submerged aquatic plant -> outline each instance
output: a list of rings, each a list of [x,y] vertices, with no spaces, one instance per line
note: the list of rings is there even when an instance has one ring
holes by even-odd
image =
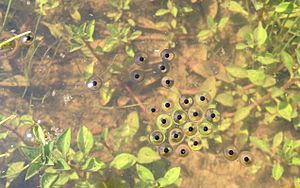
[[[40,15],[41,23],[49,29],[36,35],[52,38],[64,46],[52,51],[47,39],[36,50],[40,53],[46,45],[46,54],[54,54],[51,61],[46,65],[61,64],[65,53],[68,57],[66,61],[78,65],[81,79],[97,97],[92,98],[91,110],[95,107],[104,111],[111,110],[112,117],[101,112],[89,119],[103,119],[100,131],[86,128],[74,120],[72,126],[77,125],[80,129],[64,127],[64,133],[48,134],[49,126],[34,121],[30,114],[35,103],[32,96],[25,95],[21,100],[27,102],[30,110],[21,109],[21,116],[12,114],[17,108],[3,108],[3,115],[0,119],[0,138],[3,143],[13,143],[14,147],[4,145],[5,152],[0,155],[1,160],[8,163],[6,173],[1,176],[6,186],[15,185],[18,178],[23,178],[21,182],[40,181],[40,187],[61,187],[67,185],[78,187],[149,187],[186,186],[198,179],[197,186],[201,186],[202,181],[217,181],[222,178],[201,179],[198,173],[199,168],[212,170],[205,159],[193,173],[189,173],[192,168],[183,160],[191,160],[198,155],[205,158],[205,154],[221,154],[221,160],[227,160],[233,167],[236,163],[228,161],[238,160],[246,168],[238,168],[242,177],[247,173],[255,177],[263,173],[269,174],[272,186],[287,182],[287,186],[300,187],[299,166],[300,162],[299,149],[299,103],[300,71],[299,28],[300,22],[299,1],[236,1],[232,0],[218,1],[189,1],[171,0],[144,2],[125,0],[113,0],[95,7],[85,2],[72,2],[76,7],[71,10],[67,1],[47,0],[38,0],[36,4],[36,13]],[[1,76],[1,86],[5,86],[4,101],[7,95],[16,96],[17,89],[24,87],[18,82],[8,82],[3,76],[15,77],[12,67],[17,67],[21,73],[24,69],[14,60],[0,66],[5,71]],[[45,84],[49,90],[53,99],[48,101],[44,95],[41,104],[60,104],[55,97],[57,92],[63,92],[54,85]],[[24,126],[30,127],[26,133],[30,141],[17,131]],[[29,81],[24,85],[33,91],[40,91],[40,87],[34,88]],[[87,109],[68,109],[77,116]],[[5,26],[10,17],[8,11],[1,23]],[[67,75],[64,69],[57,68],[52,72],[57,72],[61,75]],[[85,12],[87,7],[95,11],[100,7],[105,13],[98,11]],[[154,58],[157,49],[167,49]],[[42,64],[44,58],[35,58],[36,64]],[[225,168],[218,163],[213,165],[215,169]],[[56,108],[63,112],[70,103],[65,103],[64,108]],[[84,90],[79,96],[85,94],[89,97],[94,97]],[[53,16],[53,12],[61,15],[68,10],[65,16]],[[149,106],[149,113],[145,113],[144,105]],[[25,74],[30,78],[37,73]],[[6,7],[14,8],[9,1]],[[88,122],[81,117],[85,125],[89,126]],[[52,124],[61,123],[57,121],[48,121]],[[184,167],[185,171],[178,167],[178,163]],[[80,101],[77,106],[85,106]],[[74,59],[72,55],[81,56]],[[20,152],[24,155],[16,157]],[[62,126],[72,125],[67,123]]]

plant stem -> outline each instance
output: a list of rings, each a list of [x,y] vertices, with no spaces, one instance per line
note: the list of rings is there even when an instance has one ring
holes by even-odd
[[[2,24],[2,29],[1,27],[0,33],[3,31],[8,17],[8,13],[9,14],[12,2],[12,0],[9,0],[7,8],[5,15],[4,20]]]
[[[10,116],[4,119],[0,122],[0,126],[4,124],[4,123],[17,117],[16,115],[10,115]]]
[[[30,31],[26,31],[28,32],[25,32],[10,38],[7,40],[0,43],[0,50],[2,47],[3,46],[10,43],[11,42],[20,38],[24,36],[29,34],[30,33],[32,32]]]

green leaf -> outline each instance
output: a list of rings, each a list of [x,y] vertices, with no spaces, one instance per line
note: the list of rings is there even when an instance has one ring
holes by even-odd
[[[234,100],[232,94],[231,94],[227,92],[223,92],[225,93],[221,93],[216,96],[215,100],[225,106],[227,106],[232,107],[234,102]]]
[[[300,50],[296,49],[295,48],[295,52],[297,59],[298,64],[300,64]]]
[[[57,174],[48,173],[44,173],[40,180],[40,184],[41,188],[52,188],[59,175]]]
[[[272,177],[277,181],[280,179],[283,174],[284,170],[284,168],[278,163],[274,163],[272,169]]]
[[[278,104],[277,109],[280,116],[285,119],[289,121],[291,121],[291,120],[293,117],[293,109],[292,105],[284,101],[280,101]]]
[[[52,153],[53,148],[54,144],[54,141],[49,141],[51,142],[45,143],[47,144],[43,146],[42,149],[42,160],[44,163],[45,164],[49,164],[49,165],[53,163],[51,159],[50,160],[50,156]]]
[[[197,35],[197,37],[199,41],[203,41],[207,39],[213,35],[214,34],[210,31],[212,30],[204,30],[200,31]]]
[[[170,11],[170,13],[174,16],[172,17],[177,17],[178,10],[177,7],[173,6]]]
[[[293,57],[288,53],[284,51],[282,51],[281,54],[281,59],[284,65],[288,70],[290,73],[291,74],[293,73],[293,69],[294,63]]]
[[[245,16],[248,16],[248,12],[244,10],[244,9],[238,2],[234,1],[227,1],[222,5],[225,9],[226,8],[230,11],[235,13],[239,13]]]
[[[240,130],[237,135],[236,138],[237,147],[242,148],[243,148],[248,141],[249,137],[249,131],[246,129],[242,129],[244,130]]]
[[[56,160],[57,164],[55,168],[55,169],[60,170],[70,170],[71,168],[69,165],[64,159],[60,158]]]
[[[149,147],[142,147],[139,151],[137,155],[137,161],[142,164],[146,164],[151,163],[153,162],[161,159],[160,155],[155,151]]]
[[[37,157],[37,156],[41,154],[41,152],[40,148],[31,147],[27,146],[21,146],[18,148],[21,153],[27,158],[27,160],[31,161]]]
[[[140,179],[145,182],[154,182],[155,180],[155,179],[152,172],[147,168],[141,165],[137,164],[136,167],[137,173]]]
[[[100,101],[102,105],[105,105],[109,103],[113,95],[114,90],[115,89],[111,88],[110,83],[111,80],[107,80],[109,81],[104,82],[100,89]]]
[[[137,159],[134,155],[127,153],[122,153],[118,155],[117,155],[110,164],[110,167],[113,167],[119,170],[123,170],[129,168],[135,164],[137,160]]]
[[[247,44],[241,43],[237,43],[235,48],[238,50],[241,50],[249,47]]]
[[[293,157],[291,161],[291,165],[295,165],[300,166],[300,157]]]
[[[279,132],[274,136],[273,141],[272,148],[274,148],[274,149],[278,147],[282,143],[283,139],[283,132],[281,131]]]
[[[281,13],[285,12],[283,13],[291,13],[293,11],[294,5],[292,2],[283,2],[281,3],[275,7],[275,12]]]
[[[93,20],[89,22],[86,29],[87,34],[88,38],[88,40],[86,40],[90,42],[94,41],[93,36],[95,28],[95,20]]]
[[[128,141],[132,139],[137,132],[139,128],[139,117],[137,112],[135,111],[128,113],[126,120],[124,122],[123,126],[117,128],[113,135],[114,138],[116,138],[114,143],[115,149],[117,149],[122,145],[120,144],[124,144],[128,143]]]
[[[97,159],[94,157],[90,157],[82,166],[82,170],[94,172],[97,172],[98,171],[106,168],[106,164],[98,159]]]
[[[248,117],[253,107],[254,106],[245,106],[247,107],[237,108],[239,109],[235,112],[234,117],[234,123],[236,123],[243,120]]]
[[[155,16],[162,16],[170,12],[168,9],[159,9],[155,14]]]
[[[265,42],[267,38],[267,32],[262,25],[262,21],[261,23],[260,21],[257,27],[254,31],[254,38],[258,46],[258,47],[262,46]]]
[[[259,70],[251,69],[252,70],[247,70],[248,79],[254,84],[260,86],[262,86],[265,82],[266,76],[263,70]]]
[[[264,88],[267,88],[275,85],[276,83],[276,78],[275,80],[274,76],[266,75],[265,81],[263,85]]]
[[[300,188],[300,178],[294,178],[294,184],[295,188]]]
[[[284,95],[284,91],[281,89],[277,87],[273,87],[272,90],[272,98],[274,98]]]
[[[94,66],[95,62],[93,60],[93,62],[87,65],[85,69],[84,74],[85,78],[89,78],[93,75],[94,71]]]
[[[40,171],[44,166],[42,163],[34,163],[32,164],[31,164],[27,170],[25,178],[25,181],[29,180],[29,179],[39,173]]]
[[[228,22],[229,21],[229,17],[225,17],[221,18],[221,19],[218,24],[218,28],[221,32],[222,31]]]
[[[254,136],[251,136],[250,139],[251,144],[252,144],[261,150],[265,152],[270,153],[270,148],[269,144],[265,141],[258,138]]]
[[[24,126],[25,125],[29,126],[33,126],[35,122],[34,121],[31,115],[22,115],[20,118],[19,122],[19,126]]]
[[[125,49],[126,52],[129,57],[134,57],[135,53],[132,47],[130,46],[126,46]]]
[[[177,23],[176,19],[172,19],[171,21],[171,25],[173,29],[175,29],[177,25]]]
[[[186,6],[182,8],[182,10],[184,13],[188,13],[193,11],[193,8],[189,6]]]
[[[6,174],[6,187],[9,187],[10,183],[17,177],[22,170],[24,166],[25,163],[22,161],[18,161],[20,162],[15,162],[8,164],[8,168]]]
[[[252,2],[256,11],[257,11],[263,8],[264,4],[264,3],[259,0],[252,0]]]
[[[175,167],[170,169],[165,173],[164,177],[158,179],[157,181],[160,187],[165,187],[174,183],[177,181],[180,175],[181,168],[179,167]]]
[[[92,148],[94,144],[94,139],[92,133],[86,128],[88,127],[82,126],[79,131],[77,135],[77,143],[78,147],[84,154],[88,154]]]
[[[56,146],[59,151],[65,156],[66,156],[70,148],[71,140],[71,129],[69,128],[61,135],[60,135],[56,142]]]
[[[112,35],[113,36],[117,36],[119,33],[118,29],[115,25],[111,24],[107,24],[107,28]]]
[[[142,31],[136,30],[138,31],[133,32],[129,38],[129,40],[134,40],[138,38],[142,35]]]
[[[226,67],[226,71],[231,75],[237,78],[247,78],[248,76],[247,70],[243,68],[236,65],[230,65]]]
[[[267,53],[263,56],[259,56],[255,59],[258,61],[262,64],[267,65],[273,64],[279,62],[279,60],[274,57],[271,53]]]
[[[41,127],[40,125],[37,125],[33,127],[33,132],[38,141],[42,143],[44,146],[46,143],[44,131]]]

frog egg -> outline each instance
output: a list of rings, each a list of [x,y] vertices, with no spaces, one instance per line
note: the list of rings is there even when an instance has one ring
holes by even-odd
[[[35,145],[37,142],[36,138],[33,132],[33,128],[32,127],[28,127],[25,132],[24,135],[24,141],[25,141],[27,145]]]
[[[201,108],[199,108],[195,106],[191,107],[188,111],[188,116],[190,120],[196,122],[194,121],[199,121],[201,120],[203,116],[203,112],[202,112]]]
[[[183,95],[185,96],[181,96],[179,99],[179,103],[180,105],[183,109],[187,109],[189,108],[193,105],[193,101],[194,102],[192,97],[190,96],[189,96]]]
[[[238,158],[239,154],[239,153],[238,149],[234,146],[231,145],[231,146],[226,147],[223,151],[224,157],[229,160],[232,161],[236,160]]]
[[[160,55],[162,59],[162,60],[167,61],[171,61],[175,58],[175,54],[172,50],[168,49],[166,49],[162,51]]]
[[[194,136],[197,132],[197,126],[194,124],[196,123],[188,122],[184,125],[183,129],[185,134],[185,135],[189,137]]]
[[[101,88],[102,84],[102,83],[101,79],[95,76],[93,76],[89,78],[86,82],[86,87],[91,90],[97,90]]]
[[[214,123],[218,123],[219,122],[221,118],[220,114],[216,109],[210,108],[208,109],[207,110],[205,114],[205,117],[207,121]]]
[[[151,143],[155,145],[159,145],[164,142],[165,138],[164,134],[160,131],[158,130],[156,130],[152,132],[149,136],[149,140]]]
[[[146,54],[142,53],[137,53],[139,54],[136,54],[134,58],[135,64],[140,65],[140,66],[144,65],[148,62],[148,58]]]
[[[174,84],[174,80],[170,77],[166,76],[162,78],[161,83],[163,87],[167,88],[167,89],[172,87]]]
[[[168,129],[172,124],[172,120],[170,116],[166,114],[160,114],[156,119],[156,124],[159,128]]]
[[[168,100],[163,101],[162,104],[162,108],[165,112],[169,112],[174,106],[174,103],[170,100],[166,99]]]
[[[30,33],[26,35],[21,38],[21,44],[24,46],[29,46],[33,44],[35,37],[33,33],[31,31]]]
[[[242,165],[247,166],[251,166],[249,165],[253,164],[254,159],[252,154],[251,153],[247,151],[244,151],[240,153],[239,156],[239,160]]]
[[[149,113],[153,115],[156,115],[159,111],[159,109],[155,106],[150,106],[150,108],[149,106],[147,110],[148,112]]]
[[[176,128],[172,129],[169,133],[169,143],[172,144],[178,144],[183,141],[184,137],[184,134],[182,130],[178,128]]]
[[[200,151],[198,150],[202,149],[203,145],[202,147],[202,142],[198,136],[195,136],[191,138],[188,140],[188,146],[189,146],[191,150],[196,151]]]
[[[134,82],[140,82],[144,79],[144,75],[143,71],[136,69],[137,70],[133,70],[130,74],[130,80]]]
[[[200,124],[199,122],[198,130],[201,135],[206,136],[211,134],[212,132],[212,124],[209,122],[201,122]]]
[[[173,151],[172,147],[169,145],[165,144],[161,146],[160,146],[158,150],[159,150],[159,154],[164,157],[167,157],[171,155]]]
[[[182,110],[176,110],[175,112],[174,110],[172,117],[173,117],[173,121],[177,124],[181,125],[185,123],[187,120],[187,114]]]
[[[197,94],[196,94],[194,98],[195,100],[195,104],[196,102],[199,106],[203,107],[207,107],[211,100],[211,97],[209,93],[205,92],[201,92]]]
[[[170,68],[170,66],[165,62],[160,62],[162,63],[158,63],[157,68],[157,72],[160,73],[165,74],[169,72]]]
[[[176,156],[181,157],[185,157],[189,155],[190,150],[188,146],[184,144],[182,144],[178,146],[175,151]]]

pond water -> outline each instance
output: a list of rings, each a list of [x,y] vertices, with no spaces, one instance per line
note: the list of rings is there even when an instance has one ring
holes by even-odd
[[[291,187],[300,188],[300,118],[299,114],[300,100],[300,1],[268,0],[98,0],[0,0],[0,187],[19,188],[33,187],[52,188],[64,187],[105,188],[131,187],[136,188],[169,187],[210,188],[219,187],[242,188],[259,187]]]

